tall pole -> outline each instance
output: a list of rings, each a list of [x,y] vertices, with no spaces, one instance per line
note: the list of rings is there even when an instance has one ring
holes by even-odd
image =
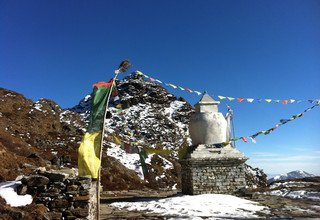
[[[106,105],[104,112],[103,123],[101,138],[100,147],[100,151],[99,155],[100,161],[100,166],[98,172],[98,177],[96,185],[97,201],[97,214],[96,219],[99,220],[100,218],[100,192],[101,172],[101,167],[103,147],[103,142],[105,131],[105,125],[106,117],[108,109],[110,99],[115,82],[117,77],[120,72],[125,72],[131,65],[128,60],[127,60],[122,61],[122,62],[117,70],[115,70],[115,76],[112,81],[112,85],[111,85],[107,100]]]
[[[233,134],[233,140],[235,137],[235,130],[234,125],[233,114],[232,112],[231,119],[231,123]],[[233,141],[234,147],[236,147],[236,143],[234,139]]]
[[[228,112],[230,115],[230,119],[232,130],[232,135],[234,137],[229,139],[234,139],[235,137],[235,131],[234,124],[233,115],[233,111],[229,105],[227,103]],[[236,147],[235,142],[235,140],[233,140],[233,147]]]

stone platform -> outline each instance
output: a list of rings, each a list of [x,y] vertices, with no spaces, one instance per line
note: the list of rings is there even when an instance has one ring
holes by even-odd
[[[215,148],[210,145],[199,145],[192,153],[188,154],[186,159],[180,161],[182,168],[182,194],[194,195],[212,193],[227,193],[229,194],[235,192],[240,189],[245,187],[246,183],[245,178],[244,163],[248,158],[244,156],[241,152],[229,145],[221,148]]]

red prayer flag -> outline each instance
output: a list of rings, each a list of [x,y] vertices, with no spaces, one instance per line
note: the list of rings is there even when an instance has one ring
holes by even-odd
[[[192,90],[188,88],[183,88],[186,90],[190,92],[194,92]]]
[[[110,87],[112,85],[113,81],[113,79],[112,79],[108,82],[98,82],[94,84],[93,83],[93,87]]]
[[[241,102],[245,99],[243,98],[237,98],[238,103],[239,102]]]
[[[282,100],[283,105],[284,104],[288,104],[288,100]]]
[[[241,139],[245,142],[247,142],[248,141],[246,137],[241,137]]]

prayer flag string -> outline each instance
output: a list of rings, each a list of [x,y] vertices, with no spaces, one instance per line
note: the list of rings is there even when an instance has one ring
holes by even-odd
[[[249,139],[253,142],[251,143],[256,143],[256,137],[262,134],[266,135],[271,133],[281,126],[289,122],[301,117],[307,112],[320,105],[320,101],[317,101],[317,103],[311,107],[310,107],[306,109],[302,112],[296,115],[291,116],[289,119],[282,119],[273,127],[267,130],[263,130],[255,133],[254,134],[249,136]],[[245,136],[241,136],[243,137],[238,137],[231,139],[231,140],[221,144],[224,144],[224,146],[231,143],[232,141],[236,141],[241,140],[245,142],[248,142],[248,138]],[[220,144],[219,144],[217,145],[222,145]]]
[[[297,99],[275,99],[265,98],[263,99],[259,98],[255,98],[235,97],[231,97],[227,96],[217,95],[216,97],[220,100],[235,101],[240,103],[242,102],[246,102],[251,103],[256,102],[263,103],[261,102],[270,103],[281,103],[284,105],[297,103],[306,102],[312,103],[316,103],[320,100],[318,99],[299,100]],[[194,93],[198,95],[202,94],[203,93],[189,88],[176,85],[175,85],[171,83],[165,83],[155,78],[149,76],[145,74],[140,71],[135,71],[135,73],[144,77],[152,82],[155,82],[170,87],[174,89],[178,89],[189,92],[190,93]]]

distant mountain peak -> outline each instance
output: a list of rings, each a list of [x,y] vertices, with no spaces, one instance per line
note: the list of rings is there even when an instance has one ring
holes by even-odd
[[[296,170],[294,171],[289,172],[286,174],[278,175],[274,177],[269,179],[268,182],[269,183],[271,183],[277,181],[288,180],[304,178],[309,177],[314,177],[315,175],[308,173],[302,170]]]

